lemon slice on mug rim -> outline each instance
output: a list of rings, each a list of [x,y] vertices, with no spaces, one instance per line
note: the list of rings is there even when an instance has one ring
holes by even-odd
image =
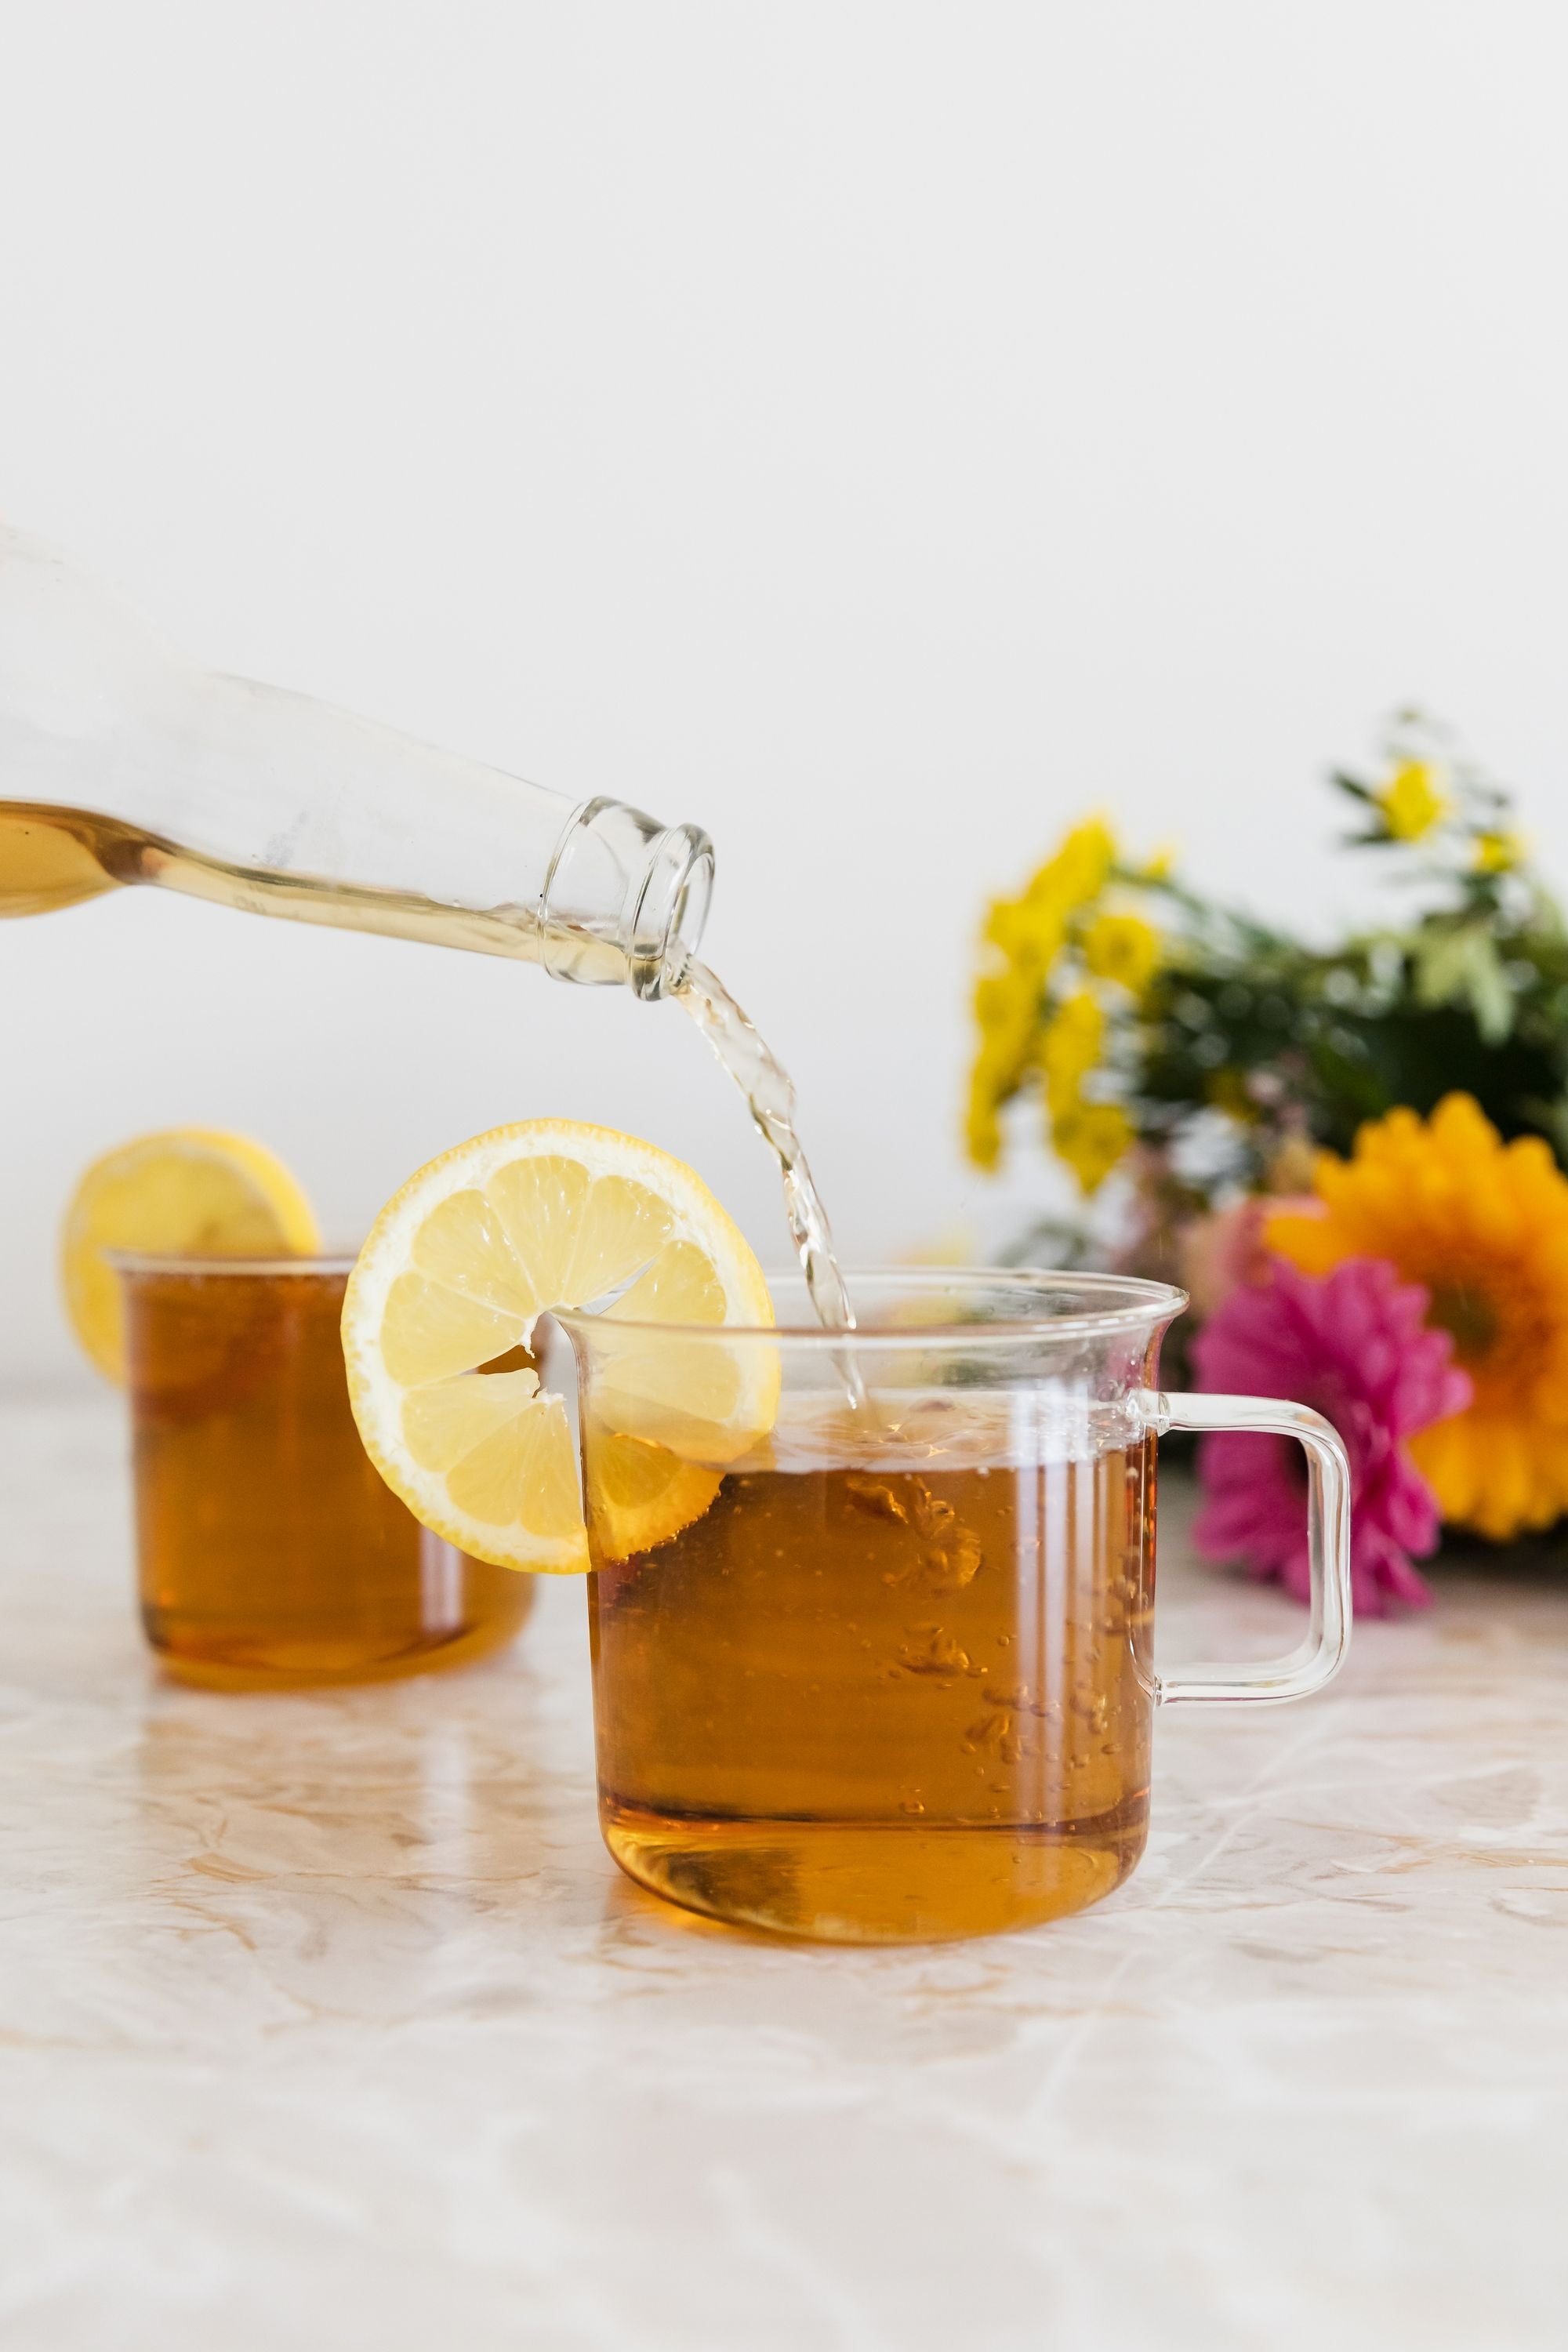
[[[603,1306],[606,1318],[639,1324],[772,1326],[774,1315],[764,1276],[740,1231],[692,1170],[652,1145],[604,1128],[544,1118],[493,1129],[447,1151],[412,1176],[379,1214],[349,1280],[342,1320],[350,1398],[363,1444],[381,1475],[423,1523],[471,1555],[516,1569],[573,1574],[590,1565],[568,1419],[562,1399],[541,1389],[535,1370],[505,1360],[530,1344],[540,1314]],[[772,1349],[722,1349],[628,1328],[625,1360],[616,1365],[617,1428],[595,1432],[590,1457],[595,1532],[618,1558],[665,1540],[700,1516],[717,1494],[721,1470],[773,1425],[779,1372]]]
[[[98,1158],[82,1175],[68,1206],[61,1236],[61,1276],[67,1310],[78,1340],[100,1371],[121,1386],[126,1379],[125,1321],[121,1285],[109,1254],[119,1251],[197,1257],[285,1257],[314,1255],[321,1244],[312,1207],[290,1171],[269,1150],[248,1138],[220,1130],[184,1128],[144,1134]]]

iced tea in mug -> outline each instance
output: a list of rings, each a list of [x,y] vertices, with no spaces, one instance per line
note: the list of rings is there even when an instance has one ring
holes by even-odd
[[[223,1688],[274,1688],[391,1678],[472,1660],[510,1640],[532,1606],[532,1579],[471,1559],[418,1524],[365,1457],[350,1410],[339,1326],[350,1259],[161,1259],[123,1255],[116,1259],[125,1291],[142,1617],[149,1642],[165,1669],[181,1679]]]
[[[1160,1699],[1288,1698],[1327,1681],[1344,1650],[1349,1545],[1342,1449],[1331,1427],[1303,1408],[1258,1400],[1161,1397],[1155,1370],[1159,1339],[1183,1298],[1163,1286],[1109,1276],[901,1275],[852,1279],[863,1326],[849,1336],[804,1323],[771,1332],[668,1328],[564,1317],[579,1357],[601,1821],[611,1853],[635,1879],[676,1902],[719,1917],[802,1936],[860,1942],[963,1937],[1044,1921],[1097,1901],[1128,1876],[1146,1839],[1152,1715]],[[1283,1664],[1161,1682],[1152,1651],[1157,1434],[1165,1427],[1240,1425],[1297,1436],[1308,1450],[1318,1603],[1305,1651]],[[647,1448],[647,1486],[680,1497],[685,1524],[647,1549],[623,1552],[601,1477],[624,1478],[627,1436]],[[671,1385],[638,1375],[654,1352],[684,1350],[679,1392],[703,1399],[704,1419],[647,1405]],[[787,1313],[795,1286],[774,1285]]]

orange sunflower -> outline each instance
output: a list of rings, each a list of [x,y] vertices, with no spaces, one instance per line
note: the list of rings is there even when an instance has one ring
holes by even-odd
[[[1473,1403],[1410,1440],[1410,1453],[1436,1492],[1444,1517],[1500,1540],[1550,1524],[1568,1510],[1568,1182],[1539,1137],[1505,1144],[1471,1097],[1454,1093],[1425,1121],[1405,1108],[1361,1129],[1349,1161],[1323,1152],[1314,1172],[1321,1213],[1280,1213],[1267,1224],[1266,1244],[1306,1272],[1321,1276],[1349,1256],[1381,1256],[1429,1291],[1428,1321],[1452,1333],[1457,1360],[1474,1381]]]

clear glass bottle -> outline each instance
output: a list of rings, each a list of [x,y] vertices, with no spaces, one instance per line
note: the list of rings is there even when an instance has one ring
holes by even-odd
[[[298,694],[202,669],[180,658],[136,615],[31,539],[0,527],[0,917],[50,911],[126,884],[154,884],[251,912],[419,939],[536,961],[559,979],[628,985],[643,998],[671,993],[684,974],[701,931],[712,880],[712,845],[699,827],[665,824],[614,799],[581,803]]]

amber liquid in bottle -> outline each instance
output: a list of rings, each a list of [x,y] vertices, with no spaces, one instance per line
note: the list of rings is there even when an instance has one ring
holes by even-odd
[[[1072,1911],[1104,1896],[1133,1867],[1146,1837],[1151,1713],[1147,1640],[1152,1597],[1152,1443],[1081,1461],[922,1471],[743,1468],[725,1475],[712,1506],[681,1534],[648,1553],[597,1563],[589,1586],[602,1821],[610,1851],[635,1879],[688,1907],[784,1932],[852,1942],[959,1937],[1016,1927]]]
[[[350,1411],[339,1328],[345,1270],[187,1270],[172,1267],[127,1275],[130,1385],[133,1418],[140,1590],[146,1635],[166,1670],[184,1680],[225,1688],[273,1687],[390,1678],[469,1661],[510,1641],[532,1607],[533,1579],[471,1559],[421,1527],[382,1481],[364,1453]]]
[[[94,897],[115,887],[114,863],[122,847],[116,836],[125,829],[85,815],[34,805],[0,805],[0,918],[50,912]]]

